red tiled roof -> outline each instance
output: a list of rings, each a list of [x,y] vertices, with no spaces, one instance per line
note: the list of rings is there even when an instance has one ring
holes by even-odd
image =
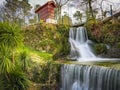
[[[52,4],[55,8],[56,6],[56,5],[54,1],[48,1],[48,2],[44,4],[44,5],[40,7],[36,10],[35,9],[35,13],[36,13],[44,7],[49,4]]]

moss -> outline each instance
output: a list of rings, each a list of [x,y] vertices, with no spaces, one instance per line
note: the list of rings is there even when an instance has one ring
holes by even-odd
[[[85,62],[71,61],[57,61],[56,63],[61,65],[68,64],[72,64],[83,65],[96,66],[101,66],[115,69],[120,70],[120,62],[118,61],[116,61],[112,60],[114,61],[110,61],[106,62],[108,61],[102,62],[97,62],[99,61],[93,62],[91,62],[87,61],[89,62]]]

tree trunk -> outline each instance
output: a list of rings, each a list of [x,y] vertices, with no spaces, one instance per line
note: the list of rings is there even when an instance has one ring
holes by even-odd
[[[103,1],[104,0],[102,0],[100,6],[102,17],[102,21],[104,17],[104,13],[102,5]]]
[[[61,6],[59,6],[58,9],[58,17],[61,18]]]
[[[89,10],[91,14],[92,18],[93,19],[94,19],[93,8],[92,10],[91,1],[93,0],[88,0],[89,8],[91,10]]]

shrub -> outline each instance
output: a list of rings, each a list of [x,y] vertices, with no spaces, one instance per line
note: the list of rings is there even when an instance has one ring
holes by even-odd
[[[20,52],[19,57],[18,61],[19,59],[18,63],[21,69],[26,73],[28,72],[29,68],[32,64],[31,58],[30,57],[26,51],[22,51],[24,52]]]
[[[94,47],[95,52],[98,54],[106,53],[107,52],[107,48],[106,45],[101,43],[102,44],[96,44]]]
[[[27,90],[27,88],[28,88],[30,83],[26,76],[22,71],[14,70],[14,71],[6,75],[2,75],[4,74],[0,75],[0,88],[2,88],[2,90]]]
[[[59,36],[57,39],[56,44],[57,42],[56,46],[57,50],[53,57],[54,59],[58,59],[59,58],[64,57],[69,54],[70,46],[68,39],[69,35],[69,26],[60,25],[62,26],[58,26],[56,31],[58,31],[56,32],[60,35]]]

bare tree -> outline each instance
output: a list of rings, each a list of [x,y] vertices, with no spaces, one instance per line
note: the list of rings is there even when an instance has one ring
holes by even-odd
[[[56,2],[57,8],[56,13],[57,17],[61,17],[61,11],[62,7],[68,3],[68,1],[71,1],[69,0],[54,0],[55,4]]]

